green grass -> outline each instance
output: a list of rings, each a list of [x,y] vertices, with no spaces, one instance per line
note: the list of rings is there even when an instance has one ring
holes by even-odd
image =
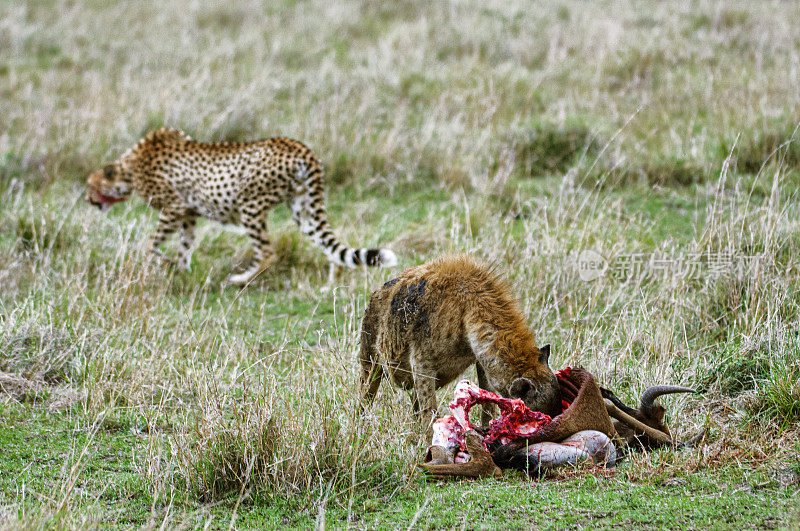
[[[546,480],[537,482],[521,479],[426,486],[412,496],[407,495],[381,509],[360,514],[356,522],[369,527],[386,525],[397,528],[416,518],[421,527],[449,528],[472,527],[515,528],[538,527],[556,529],[577,526],[613,527],[622,526],[669,528],[692,526],[712,528],[774,525],[784,519],[787,512],[795,507],[794,490],[780,487],[775,481],[744,471],[721,475],[714,474],[672,478],[665,481],[633,482],[624,480],[624,466],[618,476],[611,478],[590,475],[562,480]],[[346,515],[338,516],[337,511],[325,513],[332,523],[344,521]],[[765,513],[776,516],[765,518]]]
[[[252,496],[236,507],[236,523],[243,527],[284,526],[306,528],[323,521],[332,526],[403,527],[414,521],[422,527],[530,527],[559,528],[590,525],[602,527],[623,526],[725,528],[731,526],[774,527],[797,511],[796,488],[781,482],[781,474],[800,474],[800,462],[785,470],[731,466],[690,472],[678,466],[685,457],[660,452],[653,457],[657,465],[646,477],[637,475],[635,464],[626,463],[610,474],[587,472],[556,474],[532,479],[510,472],[503,480],[426,482],[418,471],[391,492],[361,492],[355,497],[319,499],[304,503],[263,493]],[[168,499],[154,499],[150,486],[140,481],[139,468],[145,465],[140,447],[152,442],[152,432],[162,432],[170,427],[136,418],[104,418],[87,425],[89,419],[75,412],[51,413],[26,407],[5,406],[6,429],[0,438],[4,452],[0,467],[0,506],[17,500],[17,517],[24,519],[35,516],[42,505],[56,506],[55,518],[65,518],[65,511],[74,511],[73,519],[113,526],[144,525],[172,510],[171,523],[210,523],[215,528],[226,527],[234,513],[235,497],[220,504],[198,504],[179,495]],[[62,492],[65,484],[72,485],[73,493]],[[172,504],[184,507],[179,512]]]
[[[496,4],[261,2],[225,4],[53,2],[0,5],[0,410],[0,526],[41,528],[227,526],[359,527],[496,528],[633,527],[792,528],[798,525],[800,403],[798,327],[800,312],[800,169],[798,65],[798,5],[784,2],[662,4],[651,0]],[[469,252],[496,267],[510,282],[539,341],[553,344],[552,366],[583,365],[628,402],[654,382],[696,386],[703,395],[667,397],[668,421],[680,440],[708,427],[710,436],[698,449],[633,455],[612,475],[570,470],[533,481],[514,474],[500,481],[429,484],[413,466],[422,458],[406,393],[384,385],[373,408],[362,415],[355,395],[360,321],[371,291],[401,270],[449,252]],[[157,215],[137,197],[102,215],[83,202],[85,175],[117,157],[146,131],[164,125],[182,128],[199,140],[247,140],[283,134],[308,143],[326,168],[328,214],[336,234],[351,245],[392,247],[400,257],[401,269],[348,271],[328,290],[324,255],[299,233],[283,205],[270,212],[269,224],[280,260],[247,290],[224,288],[224,280],[250,256],[246,236],[202,220],[190,273],[147,264],[145,246]],[[612,262],[631,254],[675,262],[694,256],[693,270],[580,279],[576,257],[589,248]],[[450,386],[438,394],[443,405],[452,393]]]
[[[146,523],[153,500],[149,486],[141,482],[141,445],[147,441],[147,424],[142,418],[138,422],[124,418],[94,418],[79,412],[49,413],[40,409],[7,405],[0,408],[4,418],[4,429],[0,437],[0,445],[3,449],[3,458],[0,462],[0,506],[16,505],[16,517],[24,521],[30,516],[35,517],[43,506],[51,508],[56,522],[77,507],[86,516],[103,514],[94,522],[121,526]]]

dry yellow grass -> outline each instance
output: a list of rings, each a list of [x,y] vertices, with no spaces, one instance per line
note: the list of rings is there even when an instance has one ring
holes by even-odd
[[[48,423],[77,423],[88,438],[56,456],[65,473],[4,473],[14,462],[0,460],[0,524],[76,526],[126,522],[104,503],[104,495],[133,505],[129,522],[145,525],[201,523],[226,498],[225,526],[255,495],[305,506],[297,526],[325,522],[326,506],[346,515],[372,514],[403,492],[435,505],[409,466],[418,458],[406,396],[385,386],[374,409],[362,417],[355,401],[357,335],[368,294],[390,271],[350,272],[337,288],[323,294],[324,257],[298,234],[282,209],[270,218],[282,258],[258,285],[238,294],[220,286],[233,264],[243,261],[245,239],[210,223],[200,227],[192,273],[173,273],[144,265],[143,245],[153,225],[152,213],[137,199],[102,217],[82,202],[82,178],[132,144],[146,130],[160,124],[183,128],[198,139],[251,139],[282,134],[308,143],[327,167],[331,219],[336,232],[351,243],[388,243],[407,267],[450,251],[468,251],[506,272],[538,337],[554,345],[552,365],[582,364],[629,401],[654,382],[697,386],[705,394],[669,398],[670,420],[681,436],[710,427],[709,443],[693,453],[637,455],[617,476],[638,485],[656,473],[664,482],[705,475],[785,472],[795,493],[800,392],[798,146],[800,47],[800,6],[790,2],[509,2],[279,2],[141,2],[112,4],[56,1],[0,4],[0,377],[0,417],[21,431],[42,413]],[[668,267],[658,273],[582,280],[576,263],[584,250],[595,250],[613,265],[634,255],[695,265],[688,277]],[[117,467],[136,478],[95,485],[91,462],[107,434],[123,436],[130,461]]]

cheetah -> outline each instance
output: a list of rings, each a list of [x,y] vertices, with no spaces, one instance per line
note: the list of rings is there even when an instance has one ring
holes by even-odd
[[[104,211],[136,192],[152,207],[159,210],[158,225],[150,241],[150,249],[153,254],[170,263],[159,246],[180,229],[178,268],[189,270],[196,222],[199,216],[223,223],[243,226],[254,246],[254,256],[244,272],[229,276],[229,284],[244,285],[277,260],[267,229],[267,211],[281,203],[287,203],[300,230],[324,251],[330,265],[329,282],[333,282],[338,266],[396,266],[396,254],[388,249],[355,249],[342,245],[330,230],[323,201],[323,171],[317,159],[310,149],[298,141],[280,137],[251,142],[197,142],[179,129],[162,128],[150,132],[119,158],[87,176],[87,201]]]

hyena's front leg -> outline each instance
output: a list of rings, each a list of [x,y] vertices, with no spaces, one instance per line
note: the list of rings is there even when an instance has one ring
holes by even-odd
[[[425,441],[430,441],[433,433],[432,428],[432,424],[436,417],[437,412],[436,393],[436,372],[426,363],[417,356],[417,349],[412,348],[411,352],[410,361],[412,372],[414,393],[413,394],[414,406],[415,412],[418,416],[425,430]]]

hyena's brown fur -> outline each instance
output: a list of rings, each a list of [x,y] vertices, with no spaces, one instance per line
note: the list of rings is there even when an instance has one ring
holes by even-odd
[[[479,386],[507,397],[522,398],[529,408],[553,415],[560,413],[560,392],[556,377],[548,366],[549,346],[536,348],[533,335],[507,285],[491,270],[465,254],[445,257],[408,269],[373,293],[362,323],[360,360],[362,368],[360,380],[364,401],[372,402],[384,375],[396,386],[411,390],[415,409],[427,422],[434,416],[437,404],[435,390],[453,381],[471,365],[475,363]],[[488,422],[488,413],[484,411],[483,422]]]

